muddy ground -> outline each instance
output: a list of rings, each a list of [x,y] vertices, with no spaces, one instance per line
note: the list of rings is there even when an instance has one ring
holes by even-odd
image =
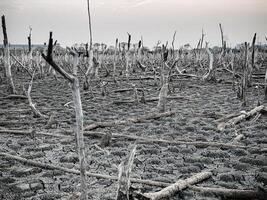
[[[178,78],[171,85],[175,90],[173,96],[178,95],[185,98],[174,100],[168,100],[167,109],[175,111],[176,115],[155,120],[148,120],[144,123],[133,124],[111,128],[96,129],[95,132],[114,133],[158,139],[186,141],[203,141],[231,143],[237,133],[246,136],[237,144],[247,146],[247,148],[228,149],[213,147],[196,147],[192,145],[173,145],[136,142],[137,150],[132,171],[132,177],[172,183],[180,179],[187,178],[198,172],[210,169],[215,171],[215,176],[197,185],[202,186],[238,189],[255,189],[260,185],[267,185],[267,161],[266,157],[267,141],[267,123],[266,116],[262,115],[258,120],[242,122],[235,127],[226,128],[223,132],[218,131],[215,120],[237,111],[249,110],[257,106],[259,98],[262,103],[263,95],[263,89],[258,99],[258,92],[253,86],[248,92],[248,105],[243,108],[231,85],[224,82],[216,83],[208,83],[190,78]],[[35,118],[29,108],[27,100],[23,99],[6,99],[7,87],[5,83],[0,84],[0,129],[33,130],[37,135],[17,135],[4,133],[0,133],[0,151],[19,156],[39,162],[51,164],[71,169],[78,169],[78,157],[76,153],[74,135],[71,131],[75,120],[75,115],[72,103],[64,105],[72,100],[72,95],[68,85],[61,77],[56,81],[52,75],[41,79],[36,78],[33,83],[32,100],[40,112],[48,116],[53,115],[54,121],[53,125],[47,126],[47,120]],[[60,199],[79,191],[79,176],[62,172],[56,170],[52,171],[24,165],[21,163],[0,157],[0,199]],[[84,122],[85,126],[95,122],[106,121],[133,116],[137,116],[152,112],[157,107],[157,102],[118,104],[113,103],[119,100],[134,99],[133,91],[115,93],[114,90],[133,87],[126,81],[119,81],[117,86],[114,82],[109,82],[107,86],[107,95],[103,96],[98,85],[94,84],[93,89],[94,96],[87,92],[81,91],[84,114]],[[85,136],[87,163],[87,171],[115,176],[119,174],[116,167],[129,153],[135,142],[121,138],[112,139],[110,146],[103,148],[111,154],[107,154],[94,146],[100,143],[100,137],[91,137]],[[100,179],[88,177],[88,194],[91,199],[102,200],[115,199],[117,187],[117,182],[106,179]],[[145,97],[157,97],[159,93],[158,87],[153,80],[129,81],[137,86],[145,88]],[[221,197],[203,194],[189,190],[185,190],[171,199],[221,199]],[[30,78],[23,73],[13,72],[17,90],[22,91],[23,84],[26,88]],[[158,187],[133,183],[132,186],[144,192],[157,191]],[[67,138],[39,135],[40,132],[66,135]],[[263,83],[263,78],[253,80]],[[260,147],[260,150],[255,150],[250,147]]]

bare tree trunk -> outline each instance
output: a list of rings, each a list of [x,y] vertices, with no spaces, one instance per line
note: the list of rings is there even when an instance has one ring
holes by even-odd
[[[118,40],[117,38],[115,44],[115,49],[113,61],[113,77],[115,77],[116,73],[116,68],[117,54]]]
[[[48,49],[47,56],[43,55],[42,53],[42,57],[58,72],[67,80],[70,82],[72,91],[74,104],[75,108],[76,118],[76,123],[75,132],[78,152],[80,164],[81,186],[81,193],[80,200],[86,200],[88,199],[87,194],[86,180],[85,161],[85,149],[83,131],[83,116],[82,105],[81,101],[79,85],[79,81],[77,77],[78,58],[78,54],[73,51],[69,52],[74,56],[73,65],[73,73],[74,75],[69,74],[56,64],[53,60],[52,55],[53,49],[53,45],[52,32],[50,32],[49,44]]]
[[[176,31],[175,31],[173,36],[172,45],[172,56],[174,60],[175,58],[175,51],[174,42],[175,44]]]
[[[267,100],[267,69],[266,67],[265,80],[265,88],[264,92],[265,96],[264,99]]]
[[[5,17],[3,14],[2,19],[2,25],[4,40],[3,39],[4,49],[4,64],[6,72],[6,76],[9,82],[10,87],[11,91],[11,93],[15,94],[16,93],[15,86],[13,82],[11,70],[10,58],[10,54],[8,40],[6,29]]]
[[[245,44],[245,60],[243,68],[243,72],[242,87],[242,93],[241,91],[242,96],[241,96],[242,98],[242,102],[243,100],[242,105],[245,106],[246,106],[247,102],[246,97],[246,92],[248,85],[248,45],[246,41]]]
[[[223,31],[221,23],[219,23],[219,24],[221,35],[222,48],[222,52],[221,52],[223,56],[224,50],[225,52],[224,45],[224,38]]]
[[[215,72],[213,64],[214,60],[214,57],[210,50],[209,51],[208,43],[206,43],[206,52],[208,53],[209,57],[209,71],[203,76],[203,80],[210,80],[215,79]]]
[[[88,13],[89,29],[90,38],[89,55],[88,68],[86,72],[86,77],[89,74],[92,69],[94,64],[93,61],[93,49],[92,34],[92,30],[91,17],[90,8],[90,4],[89,0],[87,0],[87,9]]]
[[[257,34],[255,32],[252,42],[252,52],[251,63],[248,64],[248,83],[247,83],[249,87],[252,86],[252,73],[254,68],[255,62],[255,46],[256,38]]]

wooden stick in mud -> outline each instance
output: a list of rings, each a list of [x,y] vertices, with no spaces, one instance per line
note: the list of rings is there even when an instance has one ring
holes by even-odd
[[[15,86],[13,80],[11,71],[10,54],[8,39],[7,35],[6,26],[5,16],[4,15],[1,17],[2,21],[2,26],[4,41],[3,39],[4,49],[4,64],[6,75],[7,78],[9,82],[9,86],[12,94],[15,94],[16,92]]]
[[[196,184],[202,181],[211,177],[212,176],[212,172],[202,172],[184,180],[180,180],[173,184],[157,192],[149,193],[145,193],[144,196],[149,199],[152,200],[158,200],[164,198],[173,196],[176,193],[185,189],[191,185]]]
[[[264,105],[263,105],[256,107],[248,112],[245,112],[236,117],[235,117],[231,119],[227,122],[223,122],[217,125],[218,129],[222,131],[223,130],[228,126],[234,125],[244,120],[245,119],[246,119],[260,112],[264,109]]]
[[[118,179],[118,188],[116,198],[118,200],[124,200],[129,199],[130,190],[131,182],[130,177],[133,164],[137,146],[135,144],[134,146],[130,153],[128,158],[122,161],[120,165],[118,167],[119,172]]]
[[[175,114],[175,112],[171,111],[167,112],[161,113],[151,113],[137,117],[130,117],[125,119],[121,119],[112,121],[104,122],[97,122],[89,125],[84,128],[84,130],[93,130],[99,128],[114,127],[114,126],[130,124],[131,123],[141,123],[147,120],[154,119],[158,119],[158,118],[171,116]]]
[[[88,200],[87,193],[85,163],[85,148],[83,132],[83,115],[81,99],[80,95],[79,82],[77,75],[78,67],[78,54],[73,51],[69,52],[74,56],[73,63],[73,75],[70,74],[65,71],[53,61],[52,53],[53,51],[53,43],[52,32],[50,32],[50,35],[47,55],[46,57],[43,53],[42,56],[43,58],[70,83],[72,91],[74,106],[75,107],[76,119],[75,133],[76,139],[79,158],[80,164],[81,187],[81,200]]]
[[[29,105],[32,111],[36,117],[45,118],[46,118],[48,117],[42,114],[41,113],[40,111],[36,109],[35,104],[33,104],[30,93],[31,93],[32,86],[35,72],[34,70],[32,77],[32,78],[29,84],[27,92],[25,92],[28,99]]]

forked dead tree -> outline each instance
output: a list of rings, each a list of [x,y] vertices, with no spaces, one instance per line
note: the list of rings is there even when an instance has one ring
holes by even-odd
[[[6,74],[5,74],[8,80],[11,92],[11,93],[15,94],[16,92],[15,87],[12,76],[11,70],[10,55],[8,39],[6,28],[5,16],[3,14],[2,19],[2,26],[4,41],[3,39],[4,49],[4,66]]]
[[[50,35],[47,55],[42,54],[42,57],[60,74],[70,83],[72,91],[74,106],[75,106],[76,120],[75,134],[76,138],[78,152],[80,164],[81,186],[81,194],[80,199],[83,200],[87,200],[86,184],[85,163],[85,149],[83,131],[83,115],[81,99],[80,95],[79,82],[77,75],[78,67],[78,56],[77,52],[71,51],[70,53],[74,56],[73,63],[73,75],[68,73],[54,62],[52,54],[53,52],[53,43],[52,32],[50,32]]]

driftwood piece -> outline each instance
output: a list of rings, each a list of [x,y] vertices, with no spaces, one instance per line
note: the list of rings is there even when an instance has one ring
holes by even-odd
[[[164,198],[173,196],[176,193],[187,188],[189,186],[200,182],[211,177],[212,176],[212,172],[202,172],[184,180],[180,180],[173,184],[157,192],[151,193],[145,193],[144,196],[149,199],[154,200],[158,200]]]
[[[171,111],[167,112],[161,113],[151,113],[137,117],[130,117],[125,119],[121,119],[107,122],[97,122],[89,125],[84,128],[84,130],[93,130],[99,128],[114,127],[114,126],[130,124],[131,123],[141,123],[145,121],[145,120],[156,119],[163,117],[166,117],[171,116],[175,114],[175,112]]]
[[[239,123],[244,120],[260,112],[264,109],[264,106],[262,105],[257,107],[256,107],[248,112],[245,112],[236,117],[235,117],[231,119],[227,122],[223,122],[218,124],[218,127],[217,125],[218,130],[222,131],[228,126],[234,125]]]

